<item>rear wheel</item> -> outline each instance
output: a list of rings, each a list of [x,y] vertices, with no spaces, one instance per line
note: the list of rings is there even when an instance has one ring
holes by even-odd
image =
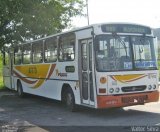
[[[19,80],[17,83],[17,92],[19,97],[24,97],[24,94],[21,82]]]
[[[72,91],[73,90],[68,90],[67,92],[66,90],[65,97],[65,103],[67,107],[67,109],[68,109],[73,112],[75,112],[77,109],[77,105],[76,107],[74,95]]]

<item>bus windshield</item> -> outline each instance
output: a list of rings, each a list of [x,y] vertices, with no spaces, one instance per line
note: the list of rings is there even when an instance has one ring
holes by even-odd
[[[133,70],[135,64],[135,68],[138,70],[139,69],[152,69],[156,67],[156,62],[154,48],[153,42],[153,38],[149,37],[139,36],[135,36],[117,35],[98,35],[100,36],[96,36],[95,44],[96,62],[96,67],[98,71],[116,71]],[[133,47],[130,46],[133,45]],[[133,51],[131,50],[132,48],[133,50]],[[134,61],[133,59],[134,57]]]

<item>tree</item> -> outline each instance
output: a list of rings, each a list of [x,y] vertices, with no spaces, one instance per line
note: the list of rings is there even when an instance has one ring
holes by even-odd
[[[62,30],[71,26],[71,18],[78,15],[84,15],[83,13],[84,1],[82,0],[1,0],[0,3],[0,48],[5,44],[15,44],[24,42],[31,39],[35,39],[39,38],[62,31]]]

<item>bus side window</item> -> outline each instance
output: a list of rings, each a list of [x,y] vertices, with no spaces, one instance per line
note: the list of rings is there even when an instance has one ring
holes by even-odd
[[[57,39],[55,38],[50,38],[46,40],[45,43],[44,47],[45,55],[45,62],[55,62],[57,59]]]
[[[62,61],[73,61],[75,58],[75,34],[71,33],[73,34],[69,34],[62,36],[60,36],[59,41],[59,60]]]
[[[32,62],[35,63],[42,63],[43,61],[43,41],[39,41],[32,44]]]
[[[23,56],[23,63],[26,64],[30,64],[31,62],[31,44],[24,44],[23,47],[23,51],[22,54],[23,52],[22,58]]]
[[[14,50],[14,64],[16,65],[20,65],[22,61],[22,56],[21,52],[22,54],[21,50],[21,46],[16,46]]]

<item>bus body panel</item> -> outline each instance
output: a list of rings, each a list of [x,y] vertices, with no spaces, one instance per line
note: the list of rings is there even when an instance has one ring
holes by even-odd
[[[83,105],[81,101],[80,92],[78,68],[78,48],[78,47],[76,43],[75,54],[75,60],[70,62],[56,62],[55,64],[49,63],[36,64],[18,65],[14,65],[13,68],[13,75],[15,86],[17,83],[18,79],[22,82],[23,92],[27,93],[41,96],[58,100],[61,100],[61,96],[62,88],[64,84],[69,84],[70,88],[71,87],[75,97],[75,103],[77,104],[81,104]],[[92,28],[90,28],[85,30],[86,34],[84,34],[84,31],[81,31],[75,32],[77,40],[82,39],[88,38],[92,38],[91,31],[92,33]],[[74,72],[66,72],[66,67],[74,67]],[[76,41],[77,44],[79,41]],[[94,107],[96,106],[91,106]]]
[[[10,69],[8,66],[4,66],[3,69],[3,81],[5,86],[10,89],[12,88],[11,82],[11,78]]]

